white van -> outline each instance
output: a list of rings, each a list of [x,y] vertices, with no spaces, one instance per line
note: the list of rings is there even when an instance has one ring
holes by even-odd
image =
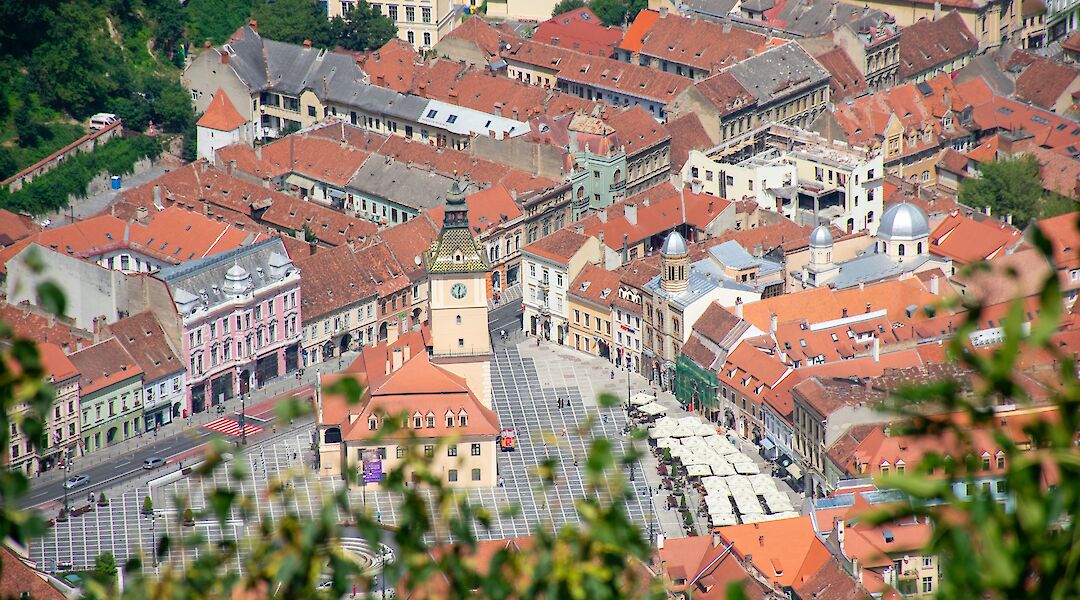
[[[90,131],[98,131],[106,127],[119,120],[116,114],[109,113],[99,113],[90,118]]]

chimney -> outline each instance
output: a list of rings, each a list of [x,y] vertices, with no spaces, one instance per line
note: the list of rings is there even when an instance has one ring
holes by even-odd
[[[235,160],[230,160],[228,163],[227,170],[227,174],[231,176],[232,175],[234,174],[234,171],[236,167],[237,161]]]
[[[411,358],[411,347],[406,344],[403,349],[403,362],[408,362]]]
[[[992,212],[992,210],[990,206],[988,204],[985,208],[985,212],[984,210],[986,216],[991,216]]]
[[[778,327],[778,315],[774,314],[770,314],[770,333],[775,337]]]
[[[574,226],[574,229],[575,233],[584,235],[584,229],[583,225],[578,224]]]
[[[837,519],[836,524],[836,539],[839,546],[843,552],[845,545],[845,531],[846,525],[844,519]]]
[[[764,535],[759,535],[758,539],[759,543],[759,546],[764,547],[765,538]]]
[[[403,353],[401,348],[394,348],[392,352],[393,367],[393,371],[397,371],[402,365],[403,361]]]
[[[229,65],[229,55],[227,50],[221,50],[220,53],[220,63],[223,65]]]
[[[258,31],[258,24],[257,20],[250,20],[248,24],[251,29],[257,33]]]
[[[743,319],[743,306],[741,300],[737,298],[735,306],[736,312],[736,316]]]
[[[311,40],[305,39],[303,42],[303,46],[306,48],[310,48],[312,47],[312,43]]]
[[[669,10],[667,6],[661,6],[659,10],[659,16],[664,17],[668,15]]]
[[[1011,213],[1007,213],[1006,216],[1006,223],[1010,225],[1014,224],[1013,223],[1013,216]]]
[[[155,184],[153,187],[153,201],[155,208],[159,209],[159,210],[163,209],[161,187],[160,185]]]
[[[935,295],[939,295],[939,279],[937,275],[933,275],[930,280],[930,292]]]
[[[692,193],[697,194],[701,194],[703,189],[703,184],[699,179],[694,179],[690,181],[691,185],[691,189]]]
[[[637,216],[637,205],[628,203],[624,207],[624,216],[627,221],[631,224],[636,226],[638,221]]]
[[[136,209],[136,220],[144,224],[148,219],[148,209],[144,206],[138,206]]]
[[[873,339],[872,349],[872,353],[873,359],[875,363],[880,362],[880,338],[876,336]]]
[[[391,369],[391,361],[387,358],[385,365],[385,374],[388,375],[392,372]]]
[[[260,161],[262,160],[262,145],[260,144],[256,144],[254,148],[254,152],[257,160]]]
[[[935,0],[934,5],[934,13],[933,20],[935,21],[941,18],[941,5],[940,0]]]
[[[608,219],[606,218],[608,217],[607,213],[606,208],[602,208],[597,211],[598,218],[602,223],[606,223]]]

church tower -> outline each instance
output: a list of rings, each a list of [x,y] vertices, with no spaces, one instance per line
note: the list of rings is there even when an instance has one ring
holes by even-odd
[[[464,379],[475,396],[487,407],[491,408],[490,385],[490,364],[492,349],[488,326],[487,284],[490,268],[484,253],[476,242],[470,227],[464,193],[458,183],[454,182],[447,196],[441,230],[423,259],[429,283],[429,312],[432,350],[431,361]]]

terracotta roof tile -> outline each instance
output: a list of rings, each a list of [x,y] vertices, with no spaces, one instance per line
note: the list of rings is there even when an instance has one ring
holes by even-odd
[[[472,42],[487,55],[489,61],[498,60],[498,56],[504,43],[520,38],[507,29],[498,29],[480,18],[471,18],[464,21],[442,39],[458,39]]]
[[[763,34],[736,26],[669,13],[651,18],[653,22],[641,38],[641,47],[637,51],[644,55],[694,67],[712,73],[761,52],[770,46],[768,38]],[[638,34],[631,29],[627,34],[629,45],[635,46],[634,39]],[[644,20],[650,19],[647,15]]]
[[[232,131],[244,125],[248,121],[237,110],[227,96],[222,88],[218,88],[213,95],[206,111],[197,122],[198,126],[226,132]]]
[[[670,194],[658,200],[650,199],[647,206],[644,200],[633,197],[605,208],[606,217],[602,218],[595,213],[580,222],[586,234],[597,237],[603,232],[605,245],[614,250],[622,249],[624,238],[632,245],[669,231],[682,224],[690,225],[699,231],[703,231],[718,217],[733,204],[727,200],[706,194],[696,194],[687,190],[675,191],[669,187]],[[627,206],[636,207],[636,216],[633,221],[626,217]],[[686,216],[682,209],[685,204]]]
[[[830,98],[834,98],[838,101],[851,97],[859,96],[866,93],[869,89],[862,75],[851,59],[842,48],[835,47],[825,52],[814,56],[830,74],[830,87],[831,91]]]
[[[114,337],[69,355],[69,358],[81,374],[80,391],[84,397],[109,386],[142,376],[142,370],[135,361]]]
[[[1071,158],[1080,157],[1080,126],[1075,121],[1046,110],[993,94],[989,86],[980,78],[975,78],[957,85],[956,90],[963,99],[973,106],[972,117],[979,129],[989,132],[996,131],[1003,131],[1025,132],[1031,135],[1031,140],[1034,144]]]
[[[35,341],[41,344],[54,344],[61,347],[65,353],[69,354],[93,343],[93,336],[66,323],[49,314],[41,314],[41,309],[27,305],[13,305],[4,303],[0,305],[0,321],[11,328],[16,337]]]
[[[821,567],[807,576],[800,573],[799,580],[795,581],[792,588],[798,598],[827,598],[831,600],[865,600],[870,597],[870,593],[864,588],[846,571],[842,568],[837,559],[833,558],[824,562]]]
[[[394,90],[400,93],[406,93],[411,89],[415,75],[422,65],[422,59],[410,43],[395,37],[389,41],[377,50],[368,53],[357,63],[369,77],[372,84]]]
[[[717,108],[720,117],[740,109],[756,101],[755,96],[740,83],[730,72],[725,71],[694,83],[693,87],[707,100]]]
[[[20,598],[25,597],[37,600],[64,600],[66,596],[47,582],[43,574],[27,565],[13,552],[5,546],[2,550],[3,569],[0,573],[0,597],[9,598]]]
[[[614,128],[620,143],[626,151],[628,160],[640,152],[649,150],[670,139],[670,134],[663,124],[659,123],[643,108],[638,105],[605,113],[604,122]]]
[[[752,565],[772,584],[778,588],[790,587],[796,583],[800,573],[813,574],[832,557],[829,551],[817,536],[809,516],[804,516],[787,519],[723,527],[716,530],[722,540],[734,544],[735,550],[743,557],[751,557]]]
[[[466,200],[470,227],[476,236],[521,217],[523,213],[509,190],[501,184],[497,184],[488,188],[468,194]],[[442,206],[438,206],[427,212],[432,222],[439,223],[443,222],[444,211]]]
[[[315,319],[376,295],[376,284],[368,278],[364,264],[354,250],[346,245],[330,249],[326,249],[296,261],[296,265],[303,274],[301,281],[301,302],[304,319]]]
[[[639,52],[643,45],[643,40],[655,23],[659,17],[659,12],[651,9],[646,9],[638,12],[634,20],[628,28],[622,40],[618,46],[620,49],[635,53]]]
[[[33,222],[31,218],[13,213],[4,209],[0,209],[0,248],[11,245],[16,242],[27,238],[40,229]]]
[[[611,307],[617,298],[620,285],[619,274],[596,265],[586,264],[578,276],[570,285],[567,291],[568,295],[583,299],[595,304]]]
[[[185,370],[185,366],[175,353],[161,325],[152,312],[147,311],[117,321],[109,326],[109,330],[143,371],[144,382],[150,383]]]
[[[1029,102],[1048,110],[1054,110],[1058,100],[1072,88],[1074,83],[1080,76],[1080,68],[1036,55],[1025,51],[1015,51],[1006,66],[1007,69],[1017,68],[1021,70],[1015,81],[1015,97],[1019,100]]]
[[[1036,227],[1050,240],[1053,251],[1053,259],[1055,264],[1063,268],[1072,268],[1080,265],[1080,216],[1080,212],[1074,212],[1036,221]]]
[[[900,31],[900,60],[899,79],[906,79],[967,54],[976,52],[980,43],[970,31],[957,11],[950,11],[938,20],[922,19]]]
[[[1080,53],[1080,31],[1076,31],[1062,42],[1062,48],[1068,51],[1076,53]]]
[[[572,49],[587,54],[607,57],[612,56],[622,37],[622,32],[620,28],[603,26],[598,17],[586,6],[553,17],[541,23],[533,33],[532,39],[539,42]]]
[[[676,118],[670,119],[664,125],[671,137],[670,158],[673,171],[680,170],[687,160],[691,150],[704,150],[715,145],[713,141],[705,130],[698,116],[691,111]]]
[[[80,375],[77,369],[59,345],[52,343],[38,343],[37,347],[42,366],[46,374],[51,378],[50,381],[54,383],[61,382]]]
[[[570,260],[588,241],[591,237],[576,232],[569,228],[563,228],[524,247],[522,251],[551,260],[557,264],[564,265],[568,264]]]
[[[930,236],[930,253],[951,258],[956,264],[967,264],[992,259],[1009,251],[1021,241],[1021,232],[1010,225],[988,218],[972,218],[956,212],[946,217],[934,230]]]

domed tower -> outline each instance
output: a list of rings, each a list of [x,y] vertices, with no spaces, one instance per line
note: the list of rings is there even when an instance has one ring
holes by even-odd
[[[809,241],[810,257],[810,264],[817,266],[825,266],[832,263],[832,253],[834,240],[827,226],[823,225],[818,225],[811,233]]]
[[[227,294],[239,297],[247,293],[251,285],[251,276],[245,269],[237,264],[235,264],[228,269],[225,275],[225,279],[223,291]]]
[[[661,286],[664,291],[670,293],[678,293],[686,290],[688,286],[689,262],[689,251],[685,239],[678,231],[672,231],[665,240],[661,249],[661,259],[662,277]]]
[[[929,223],[926,215],[918,206],[904,202],[891,205],[883,214],[877,230],[876,253],[885,254],[902,261],[905,257],[922,256],[928,253]]]

